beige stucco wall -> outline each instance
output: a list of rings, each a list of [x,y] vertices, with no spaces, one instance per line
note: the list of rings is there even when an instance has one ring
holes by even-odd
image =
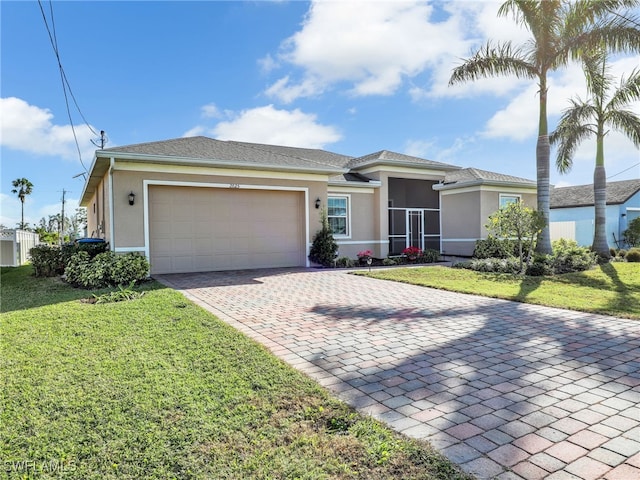
[[[109,242],[110,236],[110,227],[111,229],[109,214],[109,197],[108,193],[109,177],[107,173],[103,178],[98,185],[95,192],[86,206],[87,210],[87,236],[95,238],[102,238]]]
[[[138,171],[129,169],[121,171],[116,164],[113,174],[114,217],[116,222],[114,230],[114,249],[132,249],[144,247],[144,180],[207,184],[219,184],[228,189],[233,185],[247,185],[308,188],[309,236],[311,241],[314,234],[320,227],[320,209],[315,208],[315,199],[320,198],[322,206],[326,205],[327,195],[327,185],[326,176],[314,175],[315,181],[310,180],[311,175],[301,175],[299,179],[266,178],[268,174],[273,176],[273,172],[265,172],[265,177],[260,177],[261,172],[257,171],[242,172],[241,175],[234,175],[231,171],[227,175],[210,168],[194,169],[194,173]],[[136,196],[134,205],[130,206],[128,202],[128,194],[133,191]],[[281,173],[294,178],[295,174]],[[255,176],[245,176],[245,173]]]
[[[488,234],[485,225],[488,221],[488,217],[499,209],[500,194],[520,195],[522,202],[527,206],[536,208],[536,193],[530,189],[525,190],[508,187],[501,189],[497,187],[488,188],[479,186],[475,188],[457,190],[446,190],[441,192],[442,226],[442,254],[449,255],[472,256],[476,240],[486,238]]]
[[[376,222],[375,189],[371,188],[345,187],[333,187],[329,187],[328,195],[345,195],[349,197],[350,201],[350,234],[346,237],[334,237],[339,247],[338,255],[352,258],[356,258],[358,252],[365,250],[371,250],[376,257],[381,255],[381,245],[376,236],[376,230],[375,226]]]

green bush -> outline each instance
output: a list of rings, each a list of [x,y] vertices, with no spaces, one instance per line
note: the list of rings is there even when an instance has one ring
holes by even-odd
[[[575,241],[571,240],[560,239],[552,243],[553,251],[553,269],[554,273],[559,274],[575,272],[588,270],[597,264],[597,254],[591,251],[586,247],[580,247]]]
[[[467,268],[478,272],[497,273],[503,273],[512,274],[519,273],[520,269],[519,260],[514,258],[489,258],[485,259],[473,259],[463,264],[466,265],[459,268]]]
[[[88,253],[90,258],[91,259],[103,252],[109,251],[109,243],[105,242],[88,243],[82,242],[76,242],[63,245],[61,248],[62,259],[65,265],[66,265],[74,254],[83,251]]]
[[[640,262],[640,248],[633,248],[627,252],[626,257],[625,257],[627,262]]]
[[[62,274],[64,270],[64,263],[61,254],[61,250],[58,246],[44,245],[39,245],[30,249],[29,252],[34,271],[35,277],[49,277]]]
[[[440,257],[440,252],[436,250],[432,249],[425,249],[421,254],[418,259],[418,262],[423,263],[434,263],[438,261]]]
[[[625,242],[631,247],[635,247],[640,246],[640,217],[637,217],[629,222],[627,230],[623,232],[622,236]]]
[[[384,266],[393,266],[398,264],[398,263],[395,259],[391,258],[384,258],[382,262]]]
[[[527,267],[525,274],[531,276],[544,276],[553,275],[554,272],[553,267],[553,257],[549,255],[540,254],[535,256],[532,263]]]
[[[474,251],[472,256],[476,259],[503,258],[508,258],[513,256],[513,246],[509,240],[504,240],[489,236],[488,238],[476,241]]]
[[[72,256],[65,270],[65,277],[67,282],[75,286],[90,289],[102,288],[111,285],[121,285],[134,284],[145,279],[149,272],[149,264],[146,258],[136,253],[128,253],[124,255],[118,255],[110,251],[101,253],[92,258],[87,251],[80,251]]]
[[[338,246],[334,239],[332,231],[327,218],[326,210],[321,211],[321,230],[316,233],[310,250],[309,259],[313,262],[327,267],[332,266],[338,250]]]
[[[350,268],[354,266],[355,265],[355,261],[348,257],[344,256],[343,256],[336,259],[336,266],[342,268]]]
[[[126,285],[132,283],[143,281],[148,276],[150,268],[149,262],[147,260],[145,256],[135,253],[128,253],[128,254],[116,256],[115,262],[111,266],[110,272],[111,276],[111,283],[117,285]]]

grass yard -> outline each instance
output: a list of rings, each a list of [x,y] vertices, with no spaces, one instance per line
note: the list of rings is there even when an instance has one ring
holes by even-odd
[[[472,294],[593,313],[597,313],[626,318],[640,319],[640,263],[615,262],[594,267],[591,271],[546,277],[524,277],[513,275],[482,273],[464,269],[438,267],[434,266],[410,268],[377,270],[370,273],[362,272],[357,273],[377,278],[459,292]]]
[[[82,303],[81,299],[91,297],[90,292],[71,288],[57,279],[35,279],[29,267],[1,269],[1,343],[0,368],[4,382],[0,395],[0,478],[147,479],[332,479],[464,479],[469,478],[427,445],[396,434],[370,418],[363,417],[331,396],[314,382],[275,358],[265,349],[185,299],[181,295],[152,281],[142,287],[146,295],[134,301],[103,304]]]

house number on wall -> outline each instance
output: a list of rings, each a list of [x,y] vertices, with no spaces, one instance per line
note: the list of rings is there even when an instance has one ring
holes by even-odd
[[[238,184],[231,183],[230,185],[229,183],[229,188],[240,188],[240,185]]]

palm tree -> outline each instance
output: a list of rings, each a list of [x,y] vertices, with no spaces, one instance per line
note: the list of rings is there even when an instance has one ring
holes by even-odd
[[[14,188],[10,191],[17,195],[21,202],[21,218],[20,229],[25,229],[24,216],[24,207],[25,197],[31,194],[33,189],[33,185],[28,179],[24,178],[19,178],[11,182]]]
[[[633,8],[640,5],[639,0],[578,0],[574,2],[567,0],[508,0],[499,8],[498,15],[503,16],[512,15],[515,21],[524,26],[532,36],[523,46],[514,46],[509,42],[495,44],[490,41],[462,64],[453,70],[449,83],[451,85],[480,78],[513,75],[518,78],[536,79],[539,87],[539,109],[538,136],[536,150],[537,178],[537,207],[544,220],[544,228],[538,236],[536,251],[543,253],[552,253],[549,230],[550,170],[550,148],[547,117],[548,73],[566,66],[570,60],[579,58],[583,51],[603,42],[613,51],[627,52],[640,50],[640,31],[634,24],[634,19],[611,13],[620,8]]]
[[[592,136],[596,137],[596,159],[594,173],[594,189],[595,229],[592,248],[603,259],[610,259],[609,247],[606,234],[606,176],[604,162],[604,139],[611,130],[620,132],[630,139],[636,147],[640,147],[640,116],[627,109],[631,103],[640,99],[640,70],[635,69],[628,78],[621,80],[619,87],[612,92],[614,80],[609,73],[606,51],[601,48],[584,55],[582,63],[587,85],[588,97],[585,101],[578,97],[570,100],[570,107],[563,112],[557,130],[551,134],[551,143],[559,145],[556,162],[556,166],[561,173],[566,173],[572,168],[574,152],[582,141]]]

